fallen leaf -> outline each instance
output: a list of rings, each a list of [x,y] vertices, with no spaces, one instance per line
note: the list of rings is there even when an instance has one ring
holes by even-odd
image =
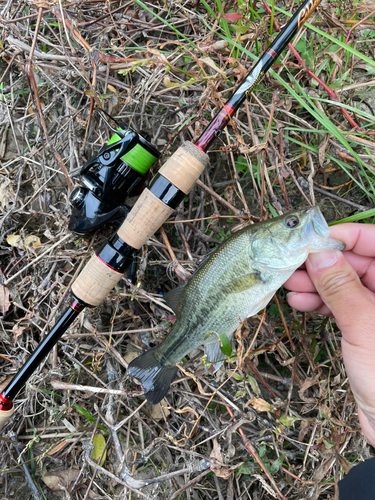
[[[329,52],[325,51],[327,52],[323,52],[323,54],[328,56],[332,59],[334,63],[338,65],[340,70],[342,70],[343,63],[339,56],[334,52]]]
[[[106,451],[104,451],[106,446],[105,437],[101,434],[96,434],[93,439],[93,443],[94,447],[91,454],[92,458],[97,461],[101,458],[100,464],[98,464],[102,467],[106,459]]]
[[[4,315],[9,309],[10,307],[9,290],[6,286],[2,285],[0,285],[0,314]]]
[[[10,186],[11,182],[10,180],[5,178],[3,182],[0,185],[0,203],[3,209],[5,206],[7,201],[14,197],[14,192],[11,185]]]
[[[41,246],[42,246],[40,239],[40,238],[34,235],[30,235],[25,237],[25,239],[19,235],[9,235],[6,240],[9,245],[18,248],[23,249],[27,249],[31,246],[33,248],[37,248]]]
[[[328,143],[329,139],[329,135],[327,134],[323,140],[319,148],[319,163],[322,168],[324,164],[326,150]]]
[[[164,420],[164,416],[167,417],[171,414],[168,408],[168,404],[166,400],[164,398],[159,404],[155,405],[149,405],[149,412],[151,417],[155,420]]]
[[[301,400],[307,403],[315,403],[317,402],[317,398],[311,397],[306,397],[304,393],[311,387],[316,384],[319,380],[322,373],[321,368],[320,370],[319,368],[318,373],[315,377],[307,377],[300,387],[299,392],[299,396]]]
[[[278,497],[274,491],[260,474],[253,474],[252,477],[258,479],[262,486],[269,495],[277,499]]]
[[[117,92],[116,88],[109,84],[107,86],[108,90],[109,90],[114,93],[117,94]]]
[[[107,496],[105,497],[95,492],[91,489],[90,490],[88,495],[88,499],[91,500],[100,500],[108,498]]]
[[[329,450],[333,448],[334,447],[334,443],[332,443],[327,440],[323,438],[323,443],[326,450]]]
[[[28,327],[23,327],[18,325],[20,324],[15,324],[12,329],[14,336],[14,341],[15,345],[16,345],[18,337],[20,337],[27,328]]]
[[[30,246],[32,246],[32,248],[37,248],[41,246],[42,246],[40,239],[40,238],[34,235],[30,235],[26,237],[24,241],[24,247],[26,248]]]
[[[338,459],[341,467],[345,474],[348,474],[352,468],[352,466],[350,462],[344,457],[342,455],[338,454]]]
[[[246,404],[246,406],[249,402],[253,408],[257,411],[260,412],[264,412],[268,411],[270,412],[274,412],[274,410],[271,404],[260,398],[253,398]]]
[[[200,48],[202,51],[203,52],[213,52],[222,51],[226,48],[227,48],[229,44],[228,42],[223,40],[219,40],[213,44],[205,46],[201,46]]]
[[[289,427],[291,426],[297,421],[301,420],[300,418],[289,416],[283,416],[279,418],[278,421],[282,424]]]
[[[8,244],[11,246],[18,248],[23,248],[23,246],[20,235],[9,235],[6,239]]]
[[[189,79],[188,81],[183,83],[179,83],[171,82],[171,81],[168,75],[166,75],[163,82],[165,87],[170,88],[184,88],[195,83],[197,79],[193,78]]]
[[[243,16],[241,14],[237,13],[228,13],[221,16],[228,21],[237,21],[243,18]]]
[[[227,480],[231,477],[233,472],[229,467],[222,466],[218,464],[212,463],[211,462],[210,467],[211,471],[217,476]],[[213,441],[214,445],[212,450],[210,454],[210,458],[218,461],[219,462],[223,463],[223,458],[220,446],[216,438]]]
[[[351,13],[355,14],[364,13],[369,13],[375,10],[375,3],[373,2],[371,2],[367,3],[362,1],[354,6],[354,7],[351,11]]]
[[[249,377],[247,377],[250,384],[251,388],[256,395],[259,396],[261,391],[260,390],[259,386],[255,378],[250,375],[247,376]]]
[[[80,469],[66,469],[68,470],[54,471],[56,472],[47,473],[41,477],[42,481],[53,491],[63,491],[67,489],[72,483],[76,481],[76,480],[80,474]]]
[[[285,98],[284,101],[283,106],[286,111],[290,111],[292,107],[293,103],[293,100],[290,98]]]
[[[127,351],[123,357],[123,358],[128,364],[132,361],[139,356],[139,353],[138,353],[134,351]]]
[[[205,64],[215,71],[223,76],[227,76],[226,75],[225,71],[221,70],[216,64],[210,57],[202,57],[204,58],[200,58],[199,61]]]
[[[31,116],[35,116],[34,110],[32,105],[30,105],[27,110],[28,110],[28,112]],[[40,104],[43,109],[45,106],[44,102],[42,101],[41,100]]]
[[[51,456],[57,453],[62,449],[68,444],[66,440],[64,440],[57,445],[52,448],[48,451],[47,455]]]
[[[242,154],[248,154],[255,153],[257,154],[263,150],[266,150],[267,152],[268,148],[267,143],[261,143],[259,144],[251,147],[245,146],[240,146],[239,149]]]
[[[77,430],[75,426],[69,422],[66,418],[62,418],[61,421],[63,423],[70,433],[74,433]]]

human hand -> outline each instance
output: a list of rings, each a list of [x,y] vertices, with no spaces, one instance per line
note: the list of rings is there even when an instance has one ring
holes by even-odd
[[[304,312],[315,311],[324,315],[333,315],[342,333],[342,349],[344,362],[352,390],[359,408],[358,412],[363,432],[370,443],[375,447],[375,225],[355,224],[343,224],[332,227],[330,237],[343,241],[346,245],[345,252],[323,252],[309,255],[305,265],[305,269],[297,270],[284,286],[293,292],[288,294],[288,303],[294,308]]]

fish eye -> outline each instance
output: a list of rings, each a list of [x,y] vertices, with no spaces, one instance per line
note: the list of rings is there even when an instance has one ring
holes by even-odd
[[[286,218],[285,223],[288,228],[294,228],[298,226],[300,221],[299,221],[298,217],[294,216],[291,216]]]

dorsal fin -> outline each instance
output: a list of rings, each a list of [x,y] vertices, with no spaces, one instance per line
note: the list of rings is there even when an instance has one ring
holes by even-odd
[[[168,292],[163,297],[169,307],[174,311],[177,316],[178,314],[182,295],[187,285],[193,277],[199,270],[207,261],[216,250],[216,247],[207,253],[196,269],[192,274],[187,282]]]
[[[186,283],[172,290],[167,293],[163,297],[167,304],[175,313],[177,315],[181,301],[181,298],[185,289],[186,285]]]
[[[215,247],[215,248],[209,250],[207,254],[203,257],[202,261],[201,261],[192,275],[192,276],[204,265],[217,249],[219,247]]]

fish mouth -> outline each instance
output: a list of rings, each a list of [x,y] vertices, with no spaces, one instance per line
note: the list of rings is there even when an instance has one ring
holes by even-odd
[[[320,237],[324,238],[328,237],[330,233],[330,229],[318,205],[308,210],[312,227],[311,227]]]
[[[345,245],[340,241],[329,238],[330,233],[331,231],[319,207],[320,206],[315,206],[305,211],[309,215],[309,219],[307,223],[304,228],[304,235],[313,245],[322,249],[341,250],[345,249]]]
[[[330,233],[330,230],[326,221],[318,205],[308,209],[306,212],[309,218],[304,228],[304,237],[310,240],[315,240],[318,236],[324,239],[328,237]]]

